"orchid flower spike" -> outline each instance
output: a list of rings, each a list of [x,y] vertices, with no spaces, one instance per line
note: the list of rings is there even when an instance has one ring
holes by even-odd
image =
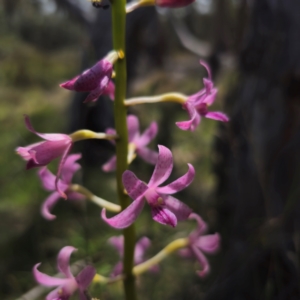
[[[203,78],[204,88],[195,94],[188,97],[186,101],[183,105],[183,108],[187,110],[190,117],[189,121],[176,122],[176,124],[180,129],[194,131],[200,123],[202,117],[204,117],[228,123],[229,119],[225,113],[215,111],[211,112],[208,111],[208,106],[213,104],[217,95],[218,90],[214,86],[212,79],[211,72],[209,67],[204,61],[200,60],[200,64],[207,70],[208,74],[208,78]]]
[[[137,265],[145,261],[144,257],[146,250],[150,247],[151,243],[150,239],[147,238],[147,237],[143,237],[136,243],[135,247],[134,256],[134,265]],[[123,259],[124,251],[124,237],[122,236],[112,236],[108,241],[109,244],[115,248],[118,252],[121,259]],[[119,261],[115,266],[111,274],[111,277],[115,277],[123,273],[123,262]],[[149,270],[153,272],[158,272],[158,266],[156,265]]]
[[[136,219],[142,210],[146,199],[151,208],[153,220],[165,225],[176,226],[178,221],[186,220],[192,211],[188,206],[170,195],[185,189],[190,183],[191,183],[195,175],[194,167],[190,164],[188,164],[189,169],[187,173],[173,182],[163,187],[159,187],[159,185],[166,181],[172,172],[173,164],[173,157],[171,151],[167,148],[161,145],[158,145],[159,151],[157,162],[151,178],[148,184],[145,183],[137,178],[134,173],[128,170],[124,172],[122,177],[124,186],[128,194],[134,201],[125,209],[117,215],[111,218],[107,218],[105,209],[102,210],[102,216],[103,220],[113,227],[121,229],[130,226]]]
[[[155,137],[158,131],[158,127],[156,122],[152,122],[148,128],[141,135],[139,128],[139,122],[137,117],[133,115],[128,115],[127,117],[128,137],[129,141],[128,150],[128,163],[131,163],[137,154],[147,162],[151,164],[155,164],[157,160],[158,153],[146,147]],[[116,156],[113,156],[109,161],[102,166],[102,170],[107,172],[115,170],[116,166]],[[116,133],[115,129],[110,128],[106,130],[106,134],[115,135]]]
[[[107,94],[112,99],[114,99],[114,91],[115,89],[114,84],[111,80],[113,72],[113,65],[115,61],[119,58],[119,53],[115,51],[111,51],[106,57],[99,61],[92,67],[86,70],[81,74],[70,80],[61,84],[60,83],[60,87],[70,90],[81,92],[90,92],[84,102],[93,102],[97,100],[101,94]]]
[[[220,246],[220,236],[218,233],[206,235],[203,234],[207,232],[207,225],[198,214],[192,213],[189,217],[189,219],[193,219],[197,221],[197,227],[189,236],[189,243],[188,247],[180,250],[179,253],[181,256],[189,258],[196,257],[202,269],[201,271],[197,271],[197,273],[200,277],[204,277],[208,274],[210,270],[210,266],[207,259],[203,253],[211,254],[216,253]]]
[[[58,186],[61,191],[66,195],[68,199],[73,200],[82,200],[85,198],[82,194],[69,190],[69,186],[71,185],[72,178],[75,172],[80,169],[80,165],[76,161],[81,158],[81,154],[72,154],[67,157],[61,171],[61,179],[58,180]],[[45,189],[52,192],[44,202],[41,208],[41,212],[44,218],[48,220],[52,220],[57,217],[51,213],[51,210],[61,197],[61,194],[56,191],[55,180],[56,182],[56,176],[49,171],[47,167],[43,167],[37,172]]]
[[[35,131],[30,121],[28,116],[25,116],[25,123],[28,130],[37,135],[45,140],[45,141],[29,145],[25,147],[18,147],[16,151],[23,159],[27,161],[26,170],[31,169],[37,167],[41,167],[45,166],[55,159],[61,157],[56,177],[55,183],[56,189],[64,199],[66,197],[65,193],[59,188],[58,181],[68,154],[70,152],[73,142],[71,137],[65,134],[51,133],[53,134],[45,134]]]
[[[50,276],[43,273],[38,270],[40,263],[36,264],[33,269],[33,274],[37,282],[42,285],[48,287],[58,287],[47,295],[46,300],[68,300],[74,292],[78,289],[79,291],[80,300],[88,300],[88,297],[86,295],[86,290],[89,285],[92,281],[97,271],[91,266],[86,266],[75,278],[72,273],[69,265],[70,257],[73,251],[78,250],[71,246],[67,246],[62,248],[58,255],[57,262],[57,267],[60,272],[66,277],[64,278],[59,278]]]

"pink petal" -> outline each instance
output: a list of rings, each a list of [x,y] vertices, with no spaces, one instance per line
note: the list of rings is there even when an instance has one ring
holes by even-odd
[[[199,263],[202,268],[202,270],[201,271],[197,271],[197,273],[200,277],[204,277],[209,273],[210,269],[210,267],[207,259],[203,253],[195,246],[191,245],[191,249],[196,257]]]
[[[158,126],[156,122],[152,122],[150,125],[138,139],[136,142],[136,145],[137,143],[138,147],[142,147],[147,145],[154,139],[157,134],[158,130]]]
[[[74,277],[70,269],[70,258],[71,254],[75,251],[77,251],[77,249],[71,246],[64,246],[60,251],[58,255],[57,262],[57,266],[58,270],[62,273],[68,278],[72,278]]]
[[[206,88],[204,88],[202,89],[196,93],[191,95],[188,97],[188,101],[186,102],[193,104],[193,105],[202,103],[202,99],[205,98],[206,94]]]
[[[105,132],[107,133],[105,134],[116,135],[116,130],[112,128],[108,128],[108,130],[107,128]]]
[[[158,159],[158,154],[157,152],[145,147],[141,148],[138,148],[136,151],[137,154],[143,159],[147,162],[151,164],[156,164]]]
[[[86,98],[83,103],[94,102],[104,93],[105,89],[109,82],[110,78],[108,77],[103,77],[100,83],[96,88],[92,90]]]
[[[85,290],[91,283],[96,273],[96,269],[94,267],[90,266],[86,266],[76,277],[76,281],[80,290]]]
[[[160,206],[151,206],[152,218],[159,223],[160,223],[164,225],[169,225],[173,227],[175,227],[177,224],[177,219],[174,213],[173,213],[169,210]]]
[[[49,191],[54,191],[55,189],[55,181],[56,177],[49,171],[47,167],[43,167],[39,169],[38,174],[42,183],[44,189],[48,190]]]
[[[35,130],[32,125],[28,116],[26,114],[25,117],[25,124],[28,130],[42,138],[48,141],[66,141],[71,142],[71,138],[68,135],[64,134],[55,134],[57,133],[49,134],[43,134],[36,131]]]
[[[123,184],[125,189],[130,197],[135,200],[142,197],[148,189],[148,186],[143,182],[136,177],[134,173],[128,170],[127,170],[123,173],[122,178]]]
[[[151,187],[155,186],[156,187],[165,181],[170,175],[172,171],[173,167],[173,159],[171,151],[167,148],[161,145],[158,145],[159,151],[159,153],[156,165],[154,171],[150,180],[148,186]]]
[[[68,278],[58,278],[50,276],[39,271],[38,268],[39,267],[41,263],[37,263],[33,268],[33,274],[35,278],[35,280],[40,284],[49,287],[58,286],[66,284],[69,280]]]
[[[116,155],[114,156],[110,159],[102,166],[102,170],[105,172],[110,172],[115,170],[116,169],[116,165],[117,159]]]
[[[80,164],[76,163],[77,160],[81,159],[82,155],[80,154],[70,154],[72,155],[68,155],[63,166],[61,173],[62,181],[67,184],[70,184],[72,180],[72,178],[75,172],[79,170],[81,168]]]
[[[221,112],[209,112],[204,116],[207,118],[213,119],[218,121],[227,122],[229,121],[229,119],[226,114],[225,114]]]
[[[86,199],[87,198],[83,195],[79,193],[67,190],[66,191],[66,192],[68,200],[71,200],[78,201]]]
[[[41,142],[40,142],[29,145],[25,147],[18,147],[16,150],[17,154],[21,156],[24,160],[28,161],[28,160],[32,159],[32,155],[30,154],[30,150],[35,147],[45,142],[43,141]]]
[[[190,117],[190,120],[186,121],[178,122],[176,122],[176,124],[179,128],[183,130],[187,130],[194,131],[199,124],[200,124],[201,118],[199,114],[195,108],[192,104],[187,102],[186,105],[185,105]]]
[[[207,94],[210,94],[213,88],[214,84],[210,79],[204,78],[203,81],[205,90]]]
[[[163,197],[166,208],[172,212],[173,212],[177,219],[177,221],[183,221],[187,219],[192,212],[192,209],[188,206],[182,202],[175,198],[171,196],[165,196],[167,197]]]
[[[171,183],[163,187],[159,187],[155,190],[159,193],[164,194],[173,194],[182,190],[188,186],[193,180],[195,175],[195,171],[194,167],[190,164],[188,164],[189,169],[187,173]]]
[[[122,274],[123,270],[123,265],[122,261],[119,261],[114,267],[112,273],[111,271],[110,277],[115,277],[121,274]]]
[[[195,245],[203,251],[207,253],[214,253],[219,249],[220,245],[220,235],[217,233],[209,235],[201,236],[195,241],[194,245]]]
[[[66,279],[66,283],[65,281],[64,285],[60,286],[56,289],[51,292],[46,296],[46,300],[58,300],[69,299],[73,293],[77,290],[78,286],[74,278],[69,278],[71,279]]]
[[[219,89],[213,88],[204,98],[203,96],[202,103],[208,104],[207,105],[209,106],[213,104],[217,96],[218,90]]]
[[[93,90],[97,88],[99,84],[100,77],[93,71],[90,69],[86,69],[82,74],[78,76],[71,80],[71,82],[75,82],[73,84],[73,90],[77,91],[78,92],[88,92]],[[65,87],[63,86],[61,85],[61,87]]]
[[[111,135],[116,135],[116,130],[112,128],[107,128],[109,129],[106,129],[105,133]],[[109,142],[113,144],[114,146],[115,144],[115,140],[109,140]]]
[[[122,212],[115,216],[109,219],[106,216],[106,211],[107,210],[103,209],[101,215],[103,220],[111,226],[120,229],[125,228],[131,225],[136,219],[141,212],[144,206],[145,201],[144,201],[142,196],[134,201],[125,209]]]
[[[184,249],[180,249],[178,252],[181,257],[187,258],[191,259],[189,258],[194,258],[194,254],[190,248],[182,248]]]
[[[48,220],[53,220],[57,217],[54,215],[50,213],[52,212],[50,212],[54,206],[58,201],[61,197],[59,193],[55,192],[51,194],[47,197],[47,198],[42,205],[41,209],[41,213],[44,218]]]
[[[31,158],[32,159],[28,160],[26,168],[29,169],[36,167],[39,167],[44,166],[48,164],[53,160],[63,155],[66,149],[70,147],[70,141],[67,141],[62,140],[58,141],[46,141],[34,147],[30,150],[29,151],[30,156],[31,154]]]
[[[135,247],[134,258],[134,263],[135,265],[139,264],[144,261],[144,256],[147,249],[151,246],[151,242],[149,238],[145,237],[143,237],[136,243]]]
[[[103,91],[103,94],[108,95],[111,100],[114,100],[115,94],[115,86],[113,82],[113,81],[110,80],[109,82]]]
[[[212,77],[210,68],[208,64],[209,63],[207,63],[203,60],[201,60],[199,61],[201,65],[205,68],[208,74],[208,79],[211,80],[212,80]]]
[[[57,171],[55,183],[56,189],[64,199],[67,199],[67,197],[63,190],[61,188],[59,184],[59,180],[62,169],[69,153],[71,149],[72,145],[73,144],[69,144],[65,149],[64,153],[63,154],[58,167],[58,171]]]
[[[193,219],[197,221],[197,227],[190,235],[191,239],[193,239],[194,240],[207,231],[207,225],[199,215],[195,213],[191,213],[189,217],[190,220]]]
[[[80,76],[76,76],[76,77],[68,81],[61,84],[60,83],[60,87],[70,90],[74,90],[74,86],[76,82],[79,77]]]
[[[122,256],[123,258],[124,244],[124,236],[120,235],[122,236],[114,236],[108,239],[108,243],[114,247],[118,252],[121,258]]]
[[[93,66],[93,67],[87,70],[80,75],[74,85],[75,90],[81,92],[87,91],[91,91],[98,87],[98,86],[104,77],[109,78],[110,80],[112,73],[112,68],[113,68],[112,64],[108,61],[104,59],[103,59],[99,61]],[[108,80],[103,87],[104,89],[108,83]]]
[[[137,117],[133,115],[128,115],[127,118],[128,136],[128,140],[129,142],[133,142],[135,138],[137,138],[139,135],[139,122]]]

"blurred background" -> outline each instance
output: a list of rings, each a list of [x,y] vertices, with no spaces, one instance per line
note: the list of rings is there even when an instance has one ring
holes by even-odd
[[[128,96],[153,95],[171,91],[192,94],[202,88],[202,78],[208,75],[198,62],[200,58],[209,62],[219,94],[213,109],[226,112],[232,121],[224,125],[205,118],[195,132],[183,132],[176,127],[175,122],[187,119],[187,113],[177,104],[169,103],[131,107],[129,112],[139,116],[142,131],[154,120],[158,122],[160,130],[152,149],[158,144],[167,145],[174,153],[175,166],[170,181],[186,172],[186,162],[192,163],[197,171],[196,178],[189,188],[178,194],[178,198],[187,203],[209,223],[211,233],[220,232],[222,237],[222,250],[210,258],[212,272],[206,279],[200,279],[195,272],[199,267],[198,262],[185,260],[175,254],[161,264],[159,273],[146,273],[136,280],[140,299],[242,299],[300,299],[299,283],[300,243],[300,183],[300,0],[197,0],[194,4],[182,9],[175,10],[147,8],[131,13],[127,20]],[[40,206],[48,195],[42,188],[35,169],[25,172],[25,162],[15,154],[15,148],[39,141],[37,137],[25,129],[23,114],[29,115],[36,130],[42,132],[70,132],[83,128],[101,131],[113,126],[112,102],[103,96],[96,104],[83,105],[84,94],[76,94],[59,88],[59,83],[71,78],[93,64],[111,49],[110,9],[97,9],[86,0],[0,0],[0,132],[1,136],[0,149],[0,299],[30,299],[22,296],[36,285],[31,270],[34,263],[43,262],[41,270],[49,274],[56,274],[56,255],[63,246],[72,245],[80,250],[72,256],[72,262],[85,260],[94,264],[100,274],[108,276],[119,258],[117,252],[106,243],[109,237],[120,234],[101,221],[99,208],[88,202],[60,201],[52,211],[58,218],[50,223],[40,216]],[[83,152],[82,169],[76,175],[73,181],[84,185],[101,198],[116,202],[114,174],[104,174],[100,166],[115,153],[111,143],[96,141],[84,141],[76,144],[72,152]],[[147,235],[152,241],[152,246],[146,254],[150,257],[175,238],[186,236],[195,225],[190,222],[180,223],[175,230],[152,222],[148,206],[137,221],[137,237]],[[95,284],[90,289],[92,296],[102,299],[122,299],[122,284],[104,286]],[[139,178],[148,181],[153,168],[137,158],[131,168]],[[50,165],[52,172],[57,169],[57,161]],[[42,293],[36,299],[45,299]]]

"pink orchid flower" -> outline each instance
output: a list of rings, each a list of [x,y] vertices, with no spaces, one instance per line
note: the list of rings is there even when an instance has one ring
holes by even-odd
[[[200,64],[205,67],[208,73],[208,78],[203,78],[204,88],[199,91],[199,92],[188,97],[187,101],[182,107],[187,110],[190,117],[189,121],[176,122],[176,124],[180,129],[185,130],[189,130],[194,131],[200,123],[202,117],[204,117],[228,123],[229,119],[225,113],[215,111],[211,112],[208,111],[208,106],[213,104],[217,95],[218,90],[214,86],[212,79],[211,72],[209,66],[205,62],[200,60]]]
[[[95,65],[81,74],[70,80],[64,83],[60,84],[60,87],[70,90],[81,92],[90,92],[86,99],[85,99],[84,103],[97,101],[100,95],[105,94],[109,95],[110,99],[114,99],[114,92],[115,88],[114,84],[111,80],[113,69],[113,64],[108,60],[104,58],[96,63]]]
[[[142,210],[145,203],[144,198],[147,201],[151,208],[153,220],[165,225],[176,226],[178,221],[186,220],[192,211],[188,206],[170,195],[180,191],[187,187],[192,181],[194,179],[195,173],[194,167],[190,164],[188,164],[189,169],[187,173],[173,182],[163,187],[159,187],[159,185],[168,179],[172,171],[173,165],[173,157],[171,151],[164,146],[158,145],[159,153],[155,168],[149,183],[147,184],[137,178],[134,173],[128,170],[124,172],[122,177],[124,186],[128,194],[134,201],[125,209],[117,215],[111,218],[107,218],[105,209],[102,210],[102,216],[103,220],[113,227],[121,229],[130,226],[136,219]]]
[[[75,278],[72,273],[69,265],[70,257],[73,251],[78,250],[71,246],[67,246],[62,248],[58,255],[57,262],[57,269],[67,278],[59,278],[50,276],[43,273],[37,270],[41,263],[36,264],[33,269],[33,274],[37,282],[42,285],[48,287],[52,287],[59,286],[47,295],[46,300],[68,300],[73,293],[78,289],[79,291],[80,300],[88,300],[88,297],[86,295],[86,290],[89,285],[92,281],[97,271],[91,266],[86,266]]]
[[[140,134],[139,126],[139,122],[137,117],[133,115],[128,115],[127,118],[128,135],[129,143],[129,160],[132,160],[135,152],[137,154],[147,162],[151,164],[155,164],[157,160],[158,153],[146,147],[156,135],[158,130],[157,122],[152,122],[149,127],[145,130],[143,134]],[[102,166],[102,170],[107,172],[115,170],[116,166],[116,156],[113,156],[109,161]],[[108,128],[106,131],[107,134],[116,134],[115,129]]]
[[[197,271],[197,273],[200,277],[204,277],[208,274],[210,270],[210,266],[207,259],[204,254],[205,253],[211,254],[216,253],[220,246],[220,236],[218,233],[206,235],[203,234],[207,231],[207,225],[198,214],[193,213],[189,215],[189,219],[193,219],[197,221],[197,227],[189,236],[189,246],[179,251],[181,256],[189,258],[196,257],[202,267],[202,271]]]
[[[144,257],[146,250],[150,247],[151,243],[150,239],[147,238],[147,237],[143,237],[136,243],[135,247],[134,256],[134,265],[137,265],[145,261]],[[121,259],[123,258],[124,250],[124,236],[113,236],[108,240],[109,244],[113,246],[118,252]],[[111,277],[115,277],[123,273],[123,265],[122,261],[119,261],[114,268],[111,274]],[[155,272],[159,271],[158,270],[158,265],[151,267],[150,271]]]
[[[55,186],[56,176],[49,171],[47,167],[43,167],[37,172],[42,182],[44,188],[48,191],[53,192],[44,202],[41,208],[41,212],[44,218],[48,220],[52,220],[57,217],[50,212],[54,206],[58,201],[61,197],[61,194],[57,192]],[[65,162],[61,171],[61,179],[57,182],[61,192],[62,190],[69,200],[81,200],[85,197],[79,193],[74,192],[69,190],[69,187],[71,183],[74,173],[81,168],[79,164],[75,162],[81,158],[81,154],[72,154],[67,157]]]
[[[29,145],[25,147],[17,147],[16,151],[23,159],[27,161],[26,169],[32,169],[32,168],[45,166],[55,159],[61,157],[56,177],[55,184],[57,190],[63,198],[67,198],[66,197],[65,193],[59,188],[58,183],[59,178],[64,164],[68,154],[70,151],[73,143],[71,138],[68,135],[55,133],[50,134],[46,134],[40,133],[34,130],[33,126],[31,125],[29,117],[25,115],[25,123],[28,130],[37,135],[45,140],[45,141]]]

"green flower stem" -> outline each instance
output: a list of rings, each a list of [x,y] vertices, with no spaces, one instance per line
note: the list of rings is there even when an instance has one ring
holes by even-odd
[[[140,264],[135,266],[132,271],[135,276],[140,275],[145,272],[149,270],[152,267],[158,264],[167,257],[174,252],[189,245],[189,239],[187,238],[180,238],[175,240],[170,243],[154,256],[148,260]],[[94,278],[93,279],[93,283],[105,284],[109,284],[117,282],[125,279],[125,275],[121,274],[113,278],[106,277],[99,274],[96,274]]]
[[[134,275],[139,275],[143,273],[148,270],[155,265],[159,264],[162,260],[166,258],[172,253],[180,249],[188,246],[189,244],[189,239],[187,238],[181,238],[173,241],[164,248],[158,253],[154,256],[148,260],[134,267],[133,270]]]
[[[121,211],[121,209],[120,205],[118,205],[103,199],[95,195],[87,189],[84,187],[78,184],[73,184],[69,186],[69,190],[79,193],[83,195],[89,200],[101,207],[106,208],[106,210],[117,213]]]
[[[125,105],[127,106],[131,106],[139,104],[151,103],[166,102],[175,102],[180,104],[184,104],[187,100],[188,97],[186,95],[178,93],[167,93],[165,94],[160,95],[156,96],[140,97],[139,97],[127,99],[125,101]]]
[[[116,167],[117,187],[119,202],[123,211],[130,203],[130,199],[124,192],[124,188],[122,182],[122,175],[128,166],[127,162],[128,148],[128,133],[126,119],[126,109],[124,102],[126,95],[127,78],[126,77],[125,38],[126,14],[125,10],[126,2],[125,0],[112,0],[112,18],[113,40],[113,47],[119,54],[119,58],[114,65],[116,75],[115,78],[115,89],[114,112],[115,126],[117,134],[119,138],[116,142],[116,147],[117,163]],[[123,262],[125,279],[123,280],[126,300],[136,300],[135,279],[132,273],[133,265],[134,261],[133,260],[135,244],[135,232],[134,225],[131,226],[123,230],[124,238],[124,255]],[[124,58],[122,60],[122,54],[124,54]]]
[[[79,130],[69,135],[73,142],[75,142],[88,139],[100,139],[113,140],[118,138],[118,136],[116,135],[109,134],[103,133],[99,133],[89,130]]]

